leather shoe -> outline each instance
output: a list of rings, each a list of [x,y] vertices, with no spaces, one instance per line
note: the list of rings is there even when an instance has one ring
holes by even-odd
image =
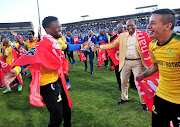
[[[128,101],[127,99],[126,101],[122,99],[116,103],[118,104],[116,105],[122,104]]]

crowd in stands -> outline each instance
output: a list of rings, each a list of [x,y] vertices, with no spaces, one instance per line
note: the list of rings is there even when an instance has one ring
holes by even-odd
[[[95,33],[99,33],[100,29],[107,29],[111,28],[115,30],[116,32],[116,26],[118,23],[118,21],[110,23],[103,22],[105,23],[98,23],[81,25],[77,26],[76,25],[72,27],[72,26],[65,27],[67,28],[63,30],[64,35],[67,31],[68,31],[73,34],[79,34],[77,33],[87,34],[88,32],[88,30],[92,30]],[[139,29],[143,30],[144,28],[144,31],[149,23],[149,17],[145,18],[143,18],[135,19],[136,23],[136,28]],[[177,17],[176,22],[176,26],[180,26],[180,17]],[[120,22],[124,25],[127,23],[124,21]]]
[[[68,31],[74,34],[82,33],[83,34],[87,34],[89,30],[91,30],[95,33],[99,33],[99,30],[102,29],[115,28],[115,27],[118,23],[119,22],[116,22],[112,23],[98,23],[90,24],[86,25],[88,24],[82,26],[68,27],[64,30],[63,29],[63,33],[66,33]]]
[[[180,16],[176,18],[176,26],[180,26]]]
[[[15,41],[14,40],[14,35],[11,34],[11,32],[0,32],[0,37],[2,35],[6,35],[11,42]],[[16,34],[23,36],[23,40],[28,40],[28,39],[27,35],[28,31],[14,31],[18,33]]]

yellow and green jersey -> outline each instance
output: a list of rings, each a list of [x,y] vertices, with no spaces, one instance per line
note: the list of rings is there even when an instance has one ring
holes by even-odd
[[[24,41],[24,46],[26,46],[28,50],[32,49],[36,44],[38,42],[36,38],[34,37],[32,42],[31,43],[28,39],[25,43]]]
[[[61,50],[65,50],[67,47],[67,45],[65,39],[67,39],[63,36],[55,40],[57,41],[59,45]]]
[[[5,50],[4,56],[5,54],[7,56],[6,61],[11,67],[12,65],[12,54],[13,56],[12,47],[10,46],[8,46]]]
[[[159,74],[159,84],[157,90],[156,95],[168,101],[173,103],[180,104],[180,34],[174,33],[173,33],[169,40],[165,43],[162,45],[158,45],[158,41],[156,40],[152,41],[149,46],[149,49],[151,53],[151,59],[152,63],[156,63],[158,64]]]

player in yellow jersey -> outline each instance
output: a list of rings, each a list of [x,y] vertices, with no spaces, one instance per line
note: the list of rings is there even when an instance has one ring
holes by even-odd
[[[28,37],[28,40],[26,42],[22,42],[24,41],[20,39],[16,32],[11,31],[11,34],[13,34],[15,38],[16,41],[15,46],[18,46],[18,42],[21,46],[25,46],[27,49],[28,50],[32,49],[36,44],[36,43],[40,41],[40,36],[39,31],[40,33],[40,27],[38,30],[38,39],[35,38],[34,35],[35,34],[34,31],[30,31],[27,33]],[[24,75],[27,76],[28,74],[27,70],[25,73],[24,71]],[[31,78],[31,74],[30,77],[28,78]],[[17,49],[16,50],[17,52]]]
[[[70,97],[64,92],[68,90],[62,86],[61,78],[58,78],[58,73],[56,69],[51,69],[44,66],[42,65],[44,64],[42,61],[41,66],[42,64],[40,71],[41,76],[40,77],[40,94],[42,95],[44,102],[45,103],[50,114],[50,121],[48,125],[48,127],[59,127],[61,124],[63,119],[64,121],[64,126],[66,127],[70,127],[71,125],[71,106],[68,104],[71,103],[70,98]],[[56,17],[52,16],[47,16],[49,17],[44,18],[42,25],[46,32],[48,34],[57,39],[60,37],[61,33],[62,30],[61,25]],[[7,73],[4,78],[4,82],[5,86],[9,89],[8,84],[12,82],[13,80],[21,70],[23,68],[16,66],[13,70]],[[80,50],[79,49],[83,46],[84,48],[88,48],[90,47],[88,42],[81,45],[66,45],[68,51]],[[46,47],[48,48],[43,50],[54,50],[52,49],[47,49],[50,47]],[[47,61],[50,65],[51,60]],[[40,55],[46,56],[46,54],[42,54]],[[57,63],[62,61],[58,60]],[[20,57],[19,60],[21,59],[22,60]]]
[[[3,41],[3,46],[5,46],[5,48],[3,50],[2,55],[2,59],[3,59],[11,66],[12,66],[12,62],[13,56],[12,46],[9,45],[9,40],[6,38],[4,38]],[[14,81],[14,83],[17,83],[18,85],[18,90],[19,92],[22,91],[22,87],[18,80],[17,81],[17,77]],[[13,90],[9,90],[5,89],[3,92],[4,94],[11,91]],[[10,86],[11,88],[11,85]]]
[[[18,57],[19,57],[24,53],[26,52],[25,48],[23,48],[23,46],[19,44],[19,41],[23,42],[23,37],[21,35],[17,35],[17,33],[16,33],[12,31],[11,30],[11,34],[15,35],[14,36],[14,42],[15,40],[13,47],[18,53]],[[28,72],[26,71],[22,73],[24,73],[24,76],[28,76]],[[30,75],[30,77],[31,77],[31,76]]]
[[[150,43],[149,48],[151,54],[151,58],[152,64],[146,71],[137,77],[138,81],[153,74],[157,71],[159,70],[159,82],[156,94],[154,98],[154,102],[152,114],[152,126],[155,127],[166,127],[170,126],[170,122],[172,119],[174,126],[175,127],[179,127],[180,125],[180,34],[174,33],[173,34],[173,29],[175,25],[175,15],[173,11],[168,9],[161,9],[159,10],[155,10],[152,14],[150,18],[150,22],[147,28],[149,31],[149,36],[150,38],[154,38],[155,40]]]
[[[35,32],[34,34],[34,31],[29,31],[27,35],[28,35],[28,40],[27,41],[23,43],[19,38],[18,40],[19,44],[23,46],[26,46],[28,50],[32,49],[32,47],[34,47],[38,41],[40,39],[36,39],[34,36]],[[11,33],[15,36],[17,37],[17,33],[16,33],[12,31]]]

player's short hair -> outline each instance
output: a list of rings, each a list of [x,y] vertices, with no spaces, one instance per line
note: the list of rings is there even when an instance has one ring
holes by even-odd
[[[58,18],[53,16],[47,16],[49,17],[45,17],[42,22],[42,25],[44,29],[49,27],[49,24],[54,21],[58,21]]]
[[[159,9],[154,11],[153,10],[152,14],[157,14],[162,15],[162,16],[161,20],[164,25],[168,23],[171,23],[172,25],[171,30],[173,30],[175,25],[176,19],[175,18],[175,14],[172,10],[168,9]]]

